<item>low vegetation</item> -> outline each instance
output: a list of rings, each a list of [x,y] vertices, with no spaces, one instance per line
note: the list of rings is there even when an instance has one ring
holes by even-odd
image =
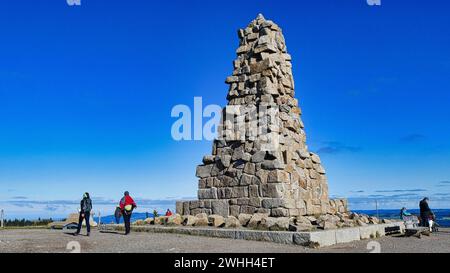
[[[4,227],[7,228],[39,228],[46,227],[49,223],[53,222],[53,218],[47,219],[42,219],[40,218],[36,220],[17,219],[11,220],[12,219],[6,220],[4,222]]]

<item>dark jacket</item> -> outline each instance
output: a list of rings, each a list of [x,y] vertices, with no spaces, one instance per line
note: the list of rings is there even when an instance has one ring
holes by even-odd
[[[90,213],[90,212],[92,209],[92,202],[90,198],[83,198],[80,203],[81,212],[84,213]]]
[[[428,217],[433,214],[430,208],[429,207],[428,202],[426,200],[422,200],[419,205],[420,207],[420,216],[423,217]]]

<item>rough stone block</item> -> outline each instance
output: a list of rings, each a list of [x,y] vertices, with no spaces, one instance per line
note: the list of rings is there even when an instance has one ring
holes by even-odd
[[[236,217],[238,217],[240,213],[240,206],[236,205],[232,205],[231,207],[230,205],[230,215]]]
[[[271,209],[271,216],[274,217],[285,217],[289,216],[289,210],[284,208],[273,208],[275,209]]]
[[[237,218],[233,216],[229,216],[229,217],[225,219],[225,227],[228,228],[239,228],[240,226],[240,222]]]
[[[262,163],[264,161],[266,154],[266,152],[264,151],[256,151],[258,152],[254,153],[251,159],[251,162],[256,163]]]
[[[208,215],[212,214],[212,213],[211,209],[207,209],[201,208],[199,209],[195,209],[191,210],[191,214],[193,215],[204,214]]]
[[[176,213],[182,215],[184,215],[184,202],[182,201],[177,201],[176,204]]]
[[[257,185],[250,185],[249,188],[249,196],[250,198],[255,197],[260,197],[260,193],[259,186]]]
[[[257,208],[261,207],[262,198],[258,197],[253,197],[249,198],[249,206],[252,206]]]
[[[202,165],[198,166],[196,172],[196,176],[200,178],[206,178],[210,176],[211,176],[211,172],[213,167],[213,164],[208,164],[210,165]]]
[[[217,199],[218,197],[217,192],[217,188],[212,188],[210,189],[202,189],[198,190],[198,198],[201,199]]]
[[[284,207],[285,203],[285,199],[279,198],[267,198],[262,200],[262,207],[265,208],[271,209],[273,208]]]
[[[191,210],[194,209],[203,208],[204,206],[204,205],[203,201],[197,200],[195,201],[190,201],[189,203],[189,207]]]
[[[335,231],[331,230],[332,231],[322,231],[312,232],[302,233],[298,233],[294,235],[294,242],[301,245],[305,245],[304,242],[307,245],[316,245],[320,247],[335,245],[336,243],[336,235]]]
[[[282,198],[283,196],[284,189],[282,184],[278,183],[271,183],[269,184],[264,184],[261,186],[262,192],[263,197],[278,198]]]
[[[240,209],[240,213],[245,214],[251,214],[255,213],[256,209],[257,208],[250,206],[246,205],[242,205]]]
[[[275,171],[271,171],[268,176],[268,183],[289,183],[290,181],[290,176],[288,172],[280,170],[273,170]]]
[[[187,202],[183,202],[183,214],[181,215],[188,215],[192,214],[190,212],[190,201],[185,201]]]
[[[230,213],[229,212],[229,204],[227,200],[213,200],[212,202],[211,200],[212,212],[213,214],[220,215],[224,217],[228,217]]]
[[[194,226],[196,222],[196,218],[197,219],[195,216],[187,215],[188,216],[183,216],[183,220],[182,224],[185,226]]]
[[[241,177],[240,181],[240,185],[243,186],[247,186],[252,184],[253,177],[252,175],[244,174]]]
[[[209,225],[208,216],[210,214],[203,212],[204,213],[199,213],[195,215],[196,219],[195,224],[195,226],[207,226]]]
[[[336,243],[345,243],[360,240],[361,235],[360,232],[360,228],[346,228],[342,229],[336,229],[335,232],[336,239]]]
[[[248,163],[245,164],[244,169],[244,173],[254,176],[252,175],[255,175],[256,171],[256,165],[253,163],[248,162]]]
[[[219,200],[220,199],[228,199],[232,198],[233,192],[232,188],[219,188],[217,192]]]
[[[370,239],[372,238],[376,238],[377,235],[377,231],[378,233],[380,229],[381,228],[375,225],[368,225],[370,226],[360,227],[359,226],[360,238],[362,240]],[[379,232],[378,234],[381,235]]]
[[[232,198],[242,198],[247,197],[249,196],[248,191],[248,187],[246,186],[244,187],[236,187],[232,188]]]
[[[272,242],[283,244],[293,244],[293,233],[289,232],[281,232],[259,231],[236,231],[236,239],[261,241]]]
[[[216,228],[223,227],[225,226],[225,218],[223,216],[219,215],[217,215],[213,214],[213,215],[208,216],[208,221],[210,226],[212,226]]]

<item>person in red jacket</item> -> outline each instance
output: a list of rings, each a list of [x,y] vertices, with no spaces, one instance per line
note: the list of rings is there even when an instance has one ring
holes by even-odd
[[[167,209],[165,216],[169,217],[173,215],[173,213],[169,210],[171,209]]]
[[[131,228],[130,220],[131,222],[131,217],[133,210],[138,207],[137,206],[135,202],[131,196],[130,196],[128,191],[126,191],[123,198],[121,199],[120,204],[120,208],[124,219],[125,227],[125,235],[129,235]]]

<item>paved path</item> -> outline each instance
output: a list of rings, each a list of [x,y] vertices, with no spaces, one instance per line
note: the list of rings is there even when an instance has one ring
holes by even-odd
[[[367,247],[370,240],[356,242],[319,249],[310,249],[299,246],[277,244],[273,243],[201,237],[171,234],[139,233],[133,233],[127,237],[119,233],[103,233],[95,231],[88,237],[82,235],[75,237],[57,230],[0,230],[0,252],[69,252],[66,247],[70,241],[78,241],[82,252],[156,252],[171,253],[197,252],[254,253],[291,253],[322,252],[368,252]],[[398,237],[385,237],[378,240],[381,252],[423,252],[427,253],[440,252],[450,252],[450,229],[443,229],[438,233],[433,234],[429,237],[424,236],[420,239],[412,237],[408,238]]]

